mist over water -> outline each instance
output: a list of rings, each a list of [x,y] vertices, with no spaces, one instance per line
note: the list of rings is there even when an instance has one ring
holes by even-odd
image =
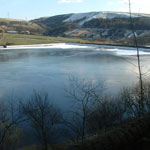
[[[39,46],[23,48],[24,47],[8,47],[8,49],[0,50],[0,95],[1,99],[11,97],[14,95],[20,99],[24,100],[32,95],[33,91],[35,90],[41,93],[48,93],[53,102],[59,106],[64,109],[68,108],[70,103],[68,99],[64,90],[65,86],[68,82],[68,76],[74,76],[78,78],[83,79],[91,80],[96,83],[99,82],[105,84],[105,93],[116,93],[123,87],[127,86],[131,86],[137,82],[137,67],[134,65],[137,65],[136,55],[136,50],[132,48],[126,48],[114,47],[102,46],[69,44],[54,44],[56,45],[45,46],[39,47]],[[141,56],[142,63],[142,67],[143,71],[149,70],[150,58],[150,51],[142,49]]]

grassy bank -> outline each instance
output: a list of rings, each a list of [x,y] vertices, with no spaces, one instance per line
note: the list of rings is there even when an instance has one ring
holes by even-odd
[[[113,43],[109,41],[91,41],[78,38],[74,38],[58,37],[43,36],[39,35],[33,35],[17,34],[12,34],[4,33],[4,35],[2,39],[0,41],[0,45],[23,45],[40,44],[47,44],[52,43],[69,42],[75,43],[90,44],[111,45],[118,45],[118,43]]]
[[[88,41],[80,39],[65,38],[61,37],[51,37],[47,36],[33,35],[16,34],[8,34],[6,32],[0,42],[0,45],[23,45],[38,44],[47,44],[52,43],[67,42],[85,43],[87,42],[88,44]]]
[[[105,40],[101,41],[96,41],[86,40],[78,38],[74,38],[58,37],[43,36],[39,35],[33,35],[17,34],[11,34],[5,33],[4,32],[2,40],[1,38],[0,41],[0,46],[7,45],[24,45],[41,44],[46,44],[55,43],[59,43],[64,42],[62,43],[68,42],[75,43],[88,44],[105,45],[112,46],[129,47],[135,47],[132,43],[128,44],[123,44],[118,42],[104,41]],[[141,46],[143,45],[139,46],[139,48],[144,48],[149,49],[149,47],[143,46]]]

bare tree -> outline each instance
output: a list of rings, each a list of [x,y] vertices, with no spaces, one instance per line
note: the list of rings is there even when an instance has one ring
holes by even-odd
[[[141,107],[139,107],[139,102],[141,98],[140,92],[141,92],[139,88],[139,84],[138,84],[134,86],[129,88],[130,87],[126,88],[125,88],[121,91],[120,96],[120,100],[121,98],[124,107],[126,107],[126,115],[129,117],[136,117],[140,115],[141,113]],[[143,95],[143,99],[142,103],[143,107],[143,114],[148,113],[146,112],[150,112],[150,83],[148,82],[143,82],[143,91],[144,91]]]
[[[110,96],[106,95],[106,96],[104,95],[103,97],[98,99],[94,105],[94,107],[88,119],[88,123],[90,128],[92,132],[96,132],[102,129],[119,123],[123,120],[126,109],[123,104],[121,99],[117,96],[119,95],[113,97],[109,95]]]
[[[77,78],[73,77],[70,77],[69,79],[69,83],[68,88],[66,91],[68,95],[73,101],[74,102],[73,105],[75,107],[71,108],[74,109],[71,111],[72,115],[72,119],[68,124],[73,134],[77,140],[82,142],[82,144],[83,144],[85,137],[86,134],[88,129],[87,122],[90,112],[91,110],[92,112],[92,108],[98,97],[99,97],[97,93],[98,93],[97,89],[101,87],[99,85],[95,85],[92,81],[88,81],[83,79],[81,80]],[[101,92],[101,91],[99,91],[99,95]],[[100,89],[102,90],[102,88]]]
[[[20,109],[17,104],[17,102],[14,106],[14,102],[9,103],[7,104],[1,101],[0,104],[0,150],[8,150],[12,148],[15,149],[20,140],[19,138],[20,134],[18,125],[24,121],[24,119],[21,113],[20,114]]]
[[[33,97],[25,104],[22,104],[23,110],[28,119],[31,121],[32,127],[34,130],[37,138],[41,143],[43,147],[43,150],[48,150],[48,145],[53,143],[52,142],[52,141],[56,133],[54,133],[56,127],[61,123],[62,115],[60,111],[61,110],[57,108],[52,104],[51,103],[48,97],[48,95],[45,95],[43,96],[38,93],[35,93]]]

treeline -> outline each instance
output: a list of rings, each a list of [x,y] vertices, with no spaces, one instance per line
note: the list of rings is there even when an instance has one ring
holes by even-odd
[[[78,25],[77,24],[72,22],[67,22],[69,23],[64,23],[61,25],[59,25],[53,28],[50,28],[47,32],[48,35],[53,36],[65,36],[65,32],[67,32],[71,31],[76,28],[77,28]]]
[[[108,19],[104,19],[98,18],[100,19],[94,19],[90,21],[84,23],[83,27],[88,28],[101,28],[106,29],[110,28],[123,29],[129,29],[129,30],[131,29],[130,20],[129,18],[118,18]],[[150,18],[148,17],[136,17],[138,18],[133,18],[134,25],[136,30],[150,30]]]
[[[34,93],[33,96],[28,99],[22,100],[17,103],[15,99],[6,103],[6,101],[1,101],[0,106],[0,150],[16,150],[19,148],[24,147],[31,138],[34,137],[42,147],[40,148],[43,150],[53,149],[55,147],[54,144],[63,141],[70,141],[66,148],[67,149],[83,148],[84,149],[104,149],[111,150],[113,146],[115,150],[116,146],[121,146],[123,148],[128,147],[128,143],[130,145],[134,144],[144,137],[150,139],[149,129],[148,125],[150,121],[149,119],[145,121],[141,124],[141,120],[136,127],[136,123],[130,124],[130,120],[137,118],[137,120],[144,118],[150,111],[150,83],[145,83],[143,87],[144,95],[143,101],[144,109],[143,113],[141,116],[140,92],[139,85],[129,88],[124,88],[118,95],[114,96],[104,94],[104,86],[100,84],[95,85],[93,82],[85,80],[80,80],[76,78],[69,78],[69,85],[65,89],[67,95],[72,102],[73,106],[68,112],[63,113],[57,106],[53,104],[48,95],[42,95],[37,92]],[[121,126],[125,127],[123,130]],[[107,143],[111,143],[108,146]],[[93,141],[93,143],[89,141]],[[101,145],[102,147],[98,147]],[[30,135],[28,133],[29,131]]]

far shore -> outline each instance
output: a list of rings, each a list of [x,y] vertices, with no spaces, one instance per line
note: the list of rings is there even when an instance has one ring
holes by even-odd
[[[100,43],[96,43],[93,42],[89,43],[81,43],[83,44],[87,44],[100,45],[113,46],[123,47],[127,47],[136,48],[134,45],[130,45],[116,44],[114,42],[114,44]],[[141,48],[150,49],[150,45],[148,46],[138,46],[138,48]]]
[[[100,46],[111,46],[115,47],[113,46],[121,47],[132,48],[136,48],[135,46],[131,45],[114,44],[101,43],[89,42],[79,43],[81,42],[60,42],[56,41],[56,42],[51,43],[47,44],[49,43],[43,44],[45,43],[41,44],[28,44],[18,45],[20,44],[16,45],[7,45],[7,47],[0,46],[1,51],[2,50],[9,49],[22,49],[37,48],[47,48],[51,47],[50,48],[55,45],[64,44],[80,45],[84,45],[82,46],[86,45],[88,46],[92,45],[95,46],[93,45],[97,46],[95,45]],[[138,48],[149,49],[150,49],[150,46],[138,46]]]
[[[37,46],[37,47],[45,45],[43,46],[45,47],[54,44],[64,43],[71,44],[80,44],[85,45],[83,44],[90,45],[99,45],[110,46],[125,47],[136,48],[135,46],[128,43],[125,44],[117,43],[109,41],[99,41],[85,40],[80,38],[76,38],[58,37],[54,37],[38,35],[31,35],[15,34],[11,34],[5,33],[3,37],[0,41],[0,49],[7,49],[15,47],[21,47],[23,48],[32,47],[32,48]],[[139,48],[150,49],[150,44],[149,46],[144,45],[146,46],[139,46]]]

